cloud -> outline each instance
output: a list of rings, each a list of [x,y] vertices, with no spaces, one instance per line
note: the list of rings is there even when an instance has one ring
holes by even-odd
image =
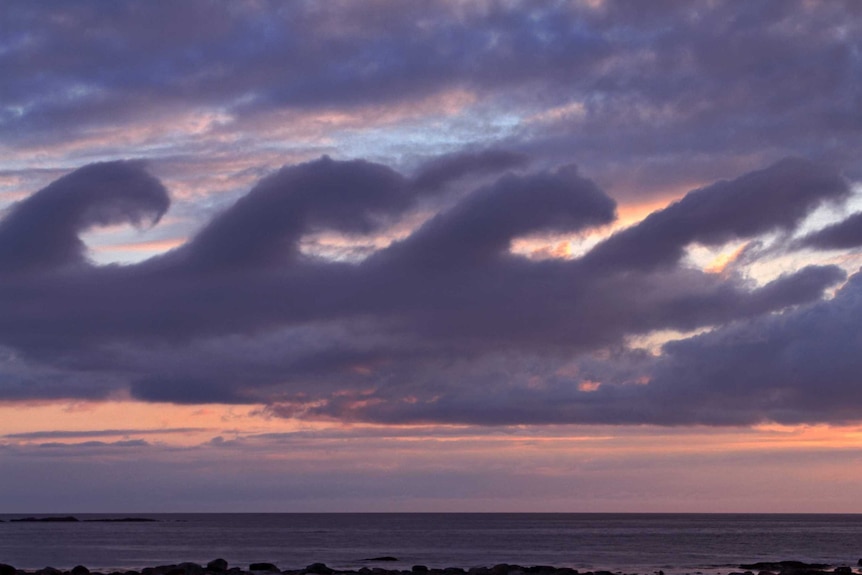
[[[441,266],[481,264],[493,257],[505,255],[513,238],[533,233],[550,232],[575,232],[611,222],[615,217],[615,203],[591,181],[580,176],[575,166],[567,166],[550,173],[542,173],[525,176],[506,175],[491,185],[473,192],[453,208],[434,217],[405,240],[396,244],[381,254],[384,265],[411,266],[436,268]],[[385,260],[395,258],[395,262]]]
[[[205,428],[194,428],[186,427],[184,428],[135,429],[108,429],[86,430],[60,430],[27,432],[6,434],[2,437],[9,439],[22,440],[55,439],[62,439],[96,437],[160,434],[183,433],[205,431]]]
[[[474,103],[460,109],[443,146],[426,133],[449,131],[438,110],[403,122],[368,124],[347,136],[335,125],[311,141],[290,152],[306,158],[324,149],[342,155],[366,155],[370,141],[378,157],[393,160],[419,146],[422,155],[460,147],[471,151],[503,138],[506,147],[531,154],[539,165],[553,165],[576,159],[617,199],[667,194],[791,155],[809,157],[859,176],[856,159],[861,149],[857,59],[859,24],[853,3],[762,0],[742,7],[730,0],[702,6],[663,4],[647,11],[629,2],[537,4],[524,16],[524,6],[438,2],[420,8],[391,0],[369,6],[259,3],[254,9],[240,11],[195,0],[179,6],[120,5],[106,11],[98,2],[77,2],[73,5],[12,2],[4,13],[6,26],[0,60],[4,83],[0,91],[4,145],[22,159],[46,148],[70,150],[80,158],[95,150],[106,155],[137,126],[166,125],[165,132],[128,141],[138,154],[162,155],[166,149],[177,157],[241,149],[264,156],[285,148],[285,131],[266,137],[258,126],[278,124],[281,113],[308,114],[315,124],[329,124],[325,116],[366,108],[411,107],[441,94],[468,92]],[[430,164],[420,181],[440,185]],[[472,160],[489,167],[490,156]],[[578,114],[553,114],[571,108]]]
[[[649,269],[676,263],[682,257],[684,248],[692,243],[713,246],[774,231],[790,231],[817,206],[825,201],[846,199],[851,194],[848,182],[828,169],[800,159],[785,159],[765,169],[753,172],[731,181],[723,181],[691,192],[670,206],[647,216],[642,222],[616,234],[596,247],[585,259],[586,264],[602,268],[620,267],[626,269],[637,267]]]
[[[322,229],[351,233],[370,233],[380,226],[384,217],[402,212],[412,204],[412,197],[407,193],[404,178],[394,171],[384,166],[363,161],[337,162],[325,156],[317,161],[285,168],[265,178],[228,210],[218,215],[184,247],[176,254],[191,260],[191,264],[207,267],[235,267],[239,265],[271,264],[297,255],[298,241],[302,235]]]
[[[448,184],[469,175],[492,173],[518,168],[523,168],[529,163],[529,159],[526,155],[508,150],[487,150],[479,152],[464,152],[443,156],[435,159],[420,167],[413,179],[412,186],[417,190],[423,193],[431,193],[438,192]]]
[[[90,453],[94,450],[105,453],[110,453],[117,448],[123,449],[130,448],[141,448],[150,445],[146,440],[136,439],[138,440],[126,440],[110,442],[96,441],[90,441],[70,444],[68,443],[54,442],[42,443],[37,445],[38,448],[50,451],[54,453],[68,450],[69,452],[82,455],[86,453]]]
[[[750,329],[752,341],[807,329],[824,346],[840,333],[851,342],[847,326],[828,326],[833,309],[854,318],[851,303],[859,282],[854,274],[832,299],[823,299],[829,289],[845,281],[847,273],[834,265],[804,265],[760,286],[738,271],[714,274],[691,267],[682,256],[693,243],[715,246],[780,231],[787,242],[804,217],[824,202],[847,198],[848,183],[825,166],[796,159],[694,190],[679,201],[604,240],[578,258],[536,261],[510,253],[510,242],[524,235],[594,231],[613,221],[616,203],[573,165],[503,176],[472,190],[469,180],[454,182],[451,204],[361,261],[346,263],[301,254],[297,247],[305,236],[326,231],[381,239],[432,207],[411,189],[410,180],[386,165],[359,160],[341,161],[326,158],[283,168],[262,180],[179,248],[136,264],[99,266],[87,262],[77,234],[91,224],[161,217],[168,204],[165,189],[138,164],[125,162],[85,166],[23,200],[0,223],[0,233],[11,246],[26,238],[35,253],[63,254],[29,274],[11,266],[0,273],[1,398],[8,399],[95,398],[126,394],[144,401],[263,404],[277,416],[407,423],[517,424],[524,423],[674,423],[747,424],[768,420],[831,421],[848,417],[838,401],[787,416],[778,401],[759,400],[755,381],[742,391],[713,373],[730,373],[735,361],[760,373],[781,372],[781,362],[765,353],[758,366],[741,344],[721,353],[721,337],[737,342]],[[658,356],[629,347],[630,338],[665,330],[710,332],[667,345]],[[836,397],[855,366],[846,345],[836,342],[832,362],[846,371],[831,370]],[[60,236],[51,227],[20,224],[51,218],[56,218]],[[803,325],[808,314],[828,318],[817,328]],[[803,397],[816,382],[809,377],[793,393]],[[800,361],[814,352],[812,343],[799,348]]]
[[[855,248],[862,246],[862,213],[855,213],[844,220],[812,233],[800,239],[798,245],[822,250]]]
[[[122,223],[141,225],[148,219],[154,225],[168,209],[170,201],[166,190],[157,179],[147,173],[140,162],[119,161],[92,164],[64,176],[32,196],[13,205],[0,225],[0,269],[7,271],[20,271],[81,264],[85,261],[86,247],[78,236],[92,226],[103,226]]]
[[[768,420],[786,423],[855,421],[862,399],[859,375],[860,361],[856,350],[860,342],[852,320],[862,304],[862,274],[856,272],[832,299],[815,303],[775,316],[768,316],[667,345],[664,358],[658,363],[653,383],[670,410],[674,409],[676,391],[685,390],[691,401],[686,403],[686,411],[678,410],[679,417],[717,422],[749,423]]]

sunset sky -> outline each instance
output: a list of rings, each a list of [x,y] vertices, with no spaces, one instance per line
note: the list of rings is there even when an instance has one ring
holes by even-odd
[[[323,511],[643,511],[862,512],[862,3],[851,1],[423,1],[39,2],[8,0],[0,12],[0,512]]]

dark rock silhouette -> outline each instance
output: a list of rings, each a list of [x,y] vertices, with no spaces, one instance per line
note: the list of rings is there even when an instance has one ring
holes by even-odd
[[[228,564],[226,560],[222,558],[217,558],[207,563],[206,570],[214,572],[223,572],[228,570]]]
[[[313,563],[304,568],[281,571],[275,564],[262,562],[250,564],[248,570],[237,567],[228,568],[226,559],[218,558],[211,561],[204,567],[197,563],[187,562],[143,568],[139,571],[112,572],[106,575],[259,575],[264,572],[282,575],[627,575],[619,572],[615,573],[604,570],[581,572],[573,568],[544,565],[525,566],[502,563],[490,567],[476,566],[466,570],[460,567],[432,568],[419,564],[406,571],[394,568],[364,567],[358,570],[335,570],[322,563]],[[754,563],[740,566],[745,572],[727,572],[723,575],[811,575],[855,575],[851,567],[792,561]],[[0,564],[0,575],[105,575],[80,565],[65,571],[50,567],[29,571],[17,569],[10,565]],[[379,557],[365,561],[399,561],[394,558]]]

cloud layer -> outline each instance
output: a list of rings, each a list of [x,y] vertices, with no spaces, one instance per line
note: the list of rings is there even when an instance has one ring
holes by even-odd
[[[801,244],[792,238],[807,216],[820,206],[845,202],[851,195],[849,183],[827,166],[788,158],[760,170],[691,191],[684,198],[605,238],[579,257],[537,260],[512,253],[513,240],[537,234],[582,234],[602,230],[615,219],[615,201],[573,165],[523,172],[524,159],[514,153],[468,153],[434,159],[410,177],[377,162],[322,159],[283,168],[266,177],[179,248],[136,264],[100,266],[88,262],[79,234],[90,226],[159,220],[169,207],[166,189],[137,162],[107,162],[84,166],[14,205],[0,223],[0,343],[4,351],[0,399],[104,398],[125,394],[144,401],[262,403],[273,415],[396,423],[627,423],[739,425],[761,422],[856,421],[859,340],[853,328],[862,287],[858,275],[816,261],[758,285],[739,270],[708,273],[686,261],[686,250],[695,245],[715,247],[774,236],[790,251]],[[360,261],[337,261],[303,253],[302,240],[314,233],[345,242],[374,237],[382,247]],[[657,356],[630,345],[630,339],[668,330],[705,330],[709,332],[668,343]],[[445,165],[454,166],[447,181],[433,174]],[[486,183],[475,185],[469,173],[482,173]],[[446,184],[446,201],[434,192]]]
[[[0,209],[0,400],[133,398],[148,402],[262,404],[269,415],[388,423],[626,423],[746,425],[762,422],[832,422],[856,420],[858,369],[851,319],[857,315],[862,221],[854,188],[862,177],[861,9],[852,1],[767,0],[645,4],[623,0],[555,2],[424,2],[231,3],[33,2],[9,0],[0,17]],[[147,246],[126,228],[146,229]],[[127,258],[104,257],[106,244]]]
[[[237,192],[262,165],[274,169],[289,158],[312,158],[324,152],[341,157],[372,157],[415,165],[421,158],[501,143],[514,151],[508,157],[488,155],[459,161],[477,166],[516,162],[525,151],[548,167],[577,159],[617,198],[663,196],[798,154],[860,177],[856,159],[862,149],[859,126],[860,22],[858,6],[852,1],[765,0],[700,4],[659,3],[645,7],[625,0],[512,3],[440,1],[415,6],[387,0],[360,7],[349,2],[305,3],[255,2],[236,7],[195,0],[168,6],[119,2],[107,9],[100,2],[38,3],[15,0],[5,4],[0,33],[0,124],[5,135],[2,145],[14,177],[40,178],[33,170],[80,165],[92,157],[148,156],[164,175],[187,184],[200,182]],[[417,176],[427,190],[443,184],[441,166],[451,175],[470,167],[445,163]],[[211,158],[212,175],[194,171],[201,157]]]

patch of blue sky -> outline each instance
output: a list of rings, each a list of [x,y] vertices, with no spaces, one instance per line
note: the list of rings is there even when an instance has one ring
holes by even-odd
[[[448,118],[433,117],[394,126],[356,130],[335,131],[331,136],[340,154],[350,158],[363,158],[390,163],[409,169],[420,159],[453,152],[466,147],[490,147],[514,135],[522,120],[520,116],[511,114],[487,118],[472,114],[461,114]]]

